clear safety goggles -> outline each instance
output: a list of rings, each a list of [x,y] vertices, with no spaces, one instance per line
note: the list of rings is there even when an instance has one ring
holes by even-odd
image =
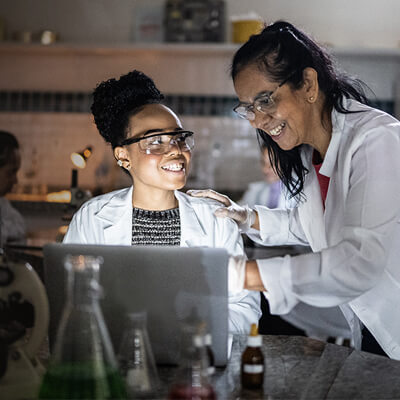
[[[137,137],[124,140],[120,145],[129,145],[134,143],[138,143],[139,149],[142,152],[146,154],[162,155],[170,151],[171,146],[178,146],[180,150],[184,152],[191,151],[194,147],[194,133],[191,131],[181,130],[183,131],[164,132],[137,138]]]

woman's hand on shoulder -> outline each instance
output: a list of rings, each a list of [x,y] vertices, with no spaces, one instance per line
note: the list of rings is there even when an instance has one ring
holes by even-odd
[[[210,198],[219,201],[224,207],[219,208],[213,213],[218,217],[228,217],[234,220],[238,225],[242,232],[246,232],[254,223],[256,219],[256,212],[247,206],[241,206],[234,202],[227,196],[210,189],[206,189],[202,190],[190,190],[186,193],[194,197],[201,197]]]

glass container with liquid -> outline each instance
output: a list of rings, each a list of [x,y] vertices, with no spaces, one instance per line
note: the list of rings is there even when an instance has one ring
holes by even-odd
[[[247,346],[242,354],[241,363],[241,383],[243,388],[248,389],[262,389],[264,378],[264,356],[261,349],[262,343],[262,337],[258,333],[258,329],[256,324],[252,324],[250,334],[248,337]]]
[[[204,334],[198,326],[194,325],[184,325],[182,335],[182,344],[181,359],[174,383],[170,387],[168,395],[168,399],[181,400],[215,400],[216,396],[215,392],[209,380],[208,373],[209,364],[205,345]]]
[[[119,373],[112,345],[99,303],[101,288],[99,284],[99,271],[102,257],[82,256],[67,256],[65,266],[68,272],[67,289],[67,297],[57,334],[54,350],[48,369],[43,379],[39,392],[39,399],[126,399],[125,383]]]

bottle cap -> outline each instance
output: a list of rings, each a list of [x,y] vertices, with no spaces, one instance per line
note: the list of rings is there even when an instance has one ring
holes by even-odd
[[[193,338],[193,345],[196,347],[203,347],[204,345],[204,337],[200,335],[194,335]]]
[[[257,324],[251,324],[250,334],[248,337],[247,345],[251,347],[260,347],[262,344],[262,338],[259,334],[258,336],[258,329]]]
[[[212,344],[212,338],[210,333],[207,333],[204,337],[204,344],[207,346],[211,346]]]

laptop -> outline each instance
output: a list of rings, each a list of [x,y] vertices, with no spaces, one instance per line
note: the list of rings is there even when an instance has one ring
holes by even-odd
[[[155,359],[158,364],[177,364],[179,359],[181,336],[181,323],[194,317],[205,321],[213,340],[213,349],[216,366],[224,366],[228,358],[228,323],[227,277],[228,254],[225,249],[213,248],[185,248],[173,246],[125,246],[58,244],[52,243],[44,246],[44,278],[50,306],[50,315],[49,338],[51,348],[54,343],[66,296],[65,290],[67,274],[64,265],[65,255],[91,255],[103,257],[104,261],[100,269],[100,283],[104,292],[104,298],[99,302],[111,337],[115,352],[119,349],[127,313],[147,311],[147,328]]]

